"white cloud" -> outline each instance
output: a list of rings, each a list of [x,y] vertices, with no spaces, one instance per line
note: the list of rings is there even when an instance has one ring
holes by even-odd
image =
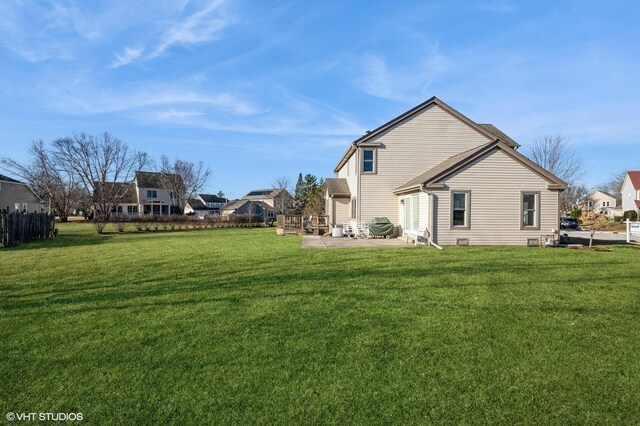
[[[222,0],[212,2],[205,7],[171,26],[161,37],[160,41],[149,55],[150,59],[158,56],[174,45],[187,45],[200,43],[214,40],[221,29],[227,25],[227,21],[216,13],[225,2]]]
[[[117,68],[121,66],[126,65],[130,63],[136,59],[142,54],[143,50],[141,49],[137,49],[133,48],[125,47],[123,52],[119,54],[115,53],[116,60],[112,62],[110,68]]]

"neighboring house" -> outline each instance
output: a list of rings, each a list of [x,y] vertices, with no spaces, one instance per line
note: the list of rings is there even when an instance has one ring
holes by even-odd
[[[243,199],[239,199],[224,205],[220,210],[220,215],[226,217],[235,214],[244,214],[259,215],[262,219],[275,218],[276,216],[276,211],[273,207],[266,203],[261,201],[254,201]]]
[[[42,201],[38,196],[27,184],[0,174],[0,209],[7,209],[10,211],[18,211],[27,212],[42,211]]]
[[[369,222],[375,217],[387,217],[399,227],[400,233],[428,231],[434,242],[443,245],[523,245],[536,243],[541,236],[550,234],[559,228],[560,192],[567,188],[567,184],[517,152],[518,144],[492,125],[476,123],[434,97],[353,141],[335,168],[336,178],[327,179],[326,208],[333,227],[351,220]]]
[[[128,183],[106,182],[107,190],[120,186],[126,191],[123,198],[120,201],[112,210],[111,214],[127,215],[131,216],[140,215],[165,215],[177,213],[177,196],[167,183],[170,179],[175,180],[180,178],[175,175],[168,176],[158,172],[136,171],[133,182]],[[94,201],[98,199],[100,189],[96,188],[94,195]]]
[[[640,171],[628,171],[623,182],[621,193],[622,203],[622,211],[634,210],[640,216]]]
[[[617,208],[617,200],[615,196],[601,191],[596,191],[588,196],[584,210],[601,214],[605,214],[607,217],[611,218],[622,215],[620,208]]]
[[[218,215],[220,212],[220,208],[229,201],[212,194],[197,194],[197,196],[189,199],[185,207],[184,212],[185,214],[208,215]]]
[[[262,202],[273,208],[278,212],[285,212],[292,204],[293,198],[286,189],[260,189],[256,190],[253,190],[246,194],[242,199],[258,202]]]

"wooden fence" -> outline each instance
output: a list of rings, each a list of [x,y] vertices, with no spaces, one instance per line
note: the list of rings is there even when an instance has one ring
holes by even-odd
[[[0,238],[4,247],[11,247],[21,243],[43,239],[52,238],[55,226],[55,215],[46,213],[32,213],[10,212],[8,208],[5,210],[0,210]]]

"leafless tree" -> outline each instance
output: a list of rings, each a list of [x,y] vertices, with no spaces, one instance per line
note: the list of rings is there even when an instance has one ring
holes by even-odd
[[[272,184],[273,189],[280,190],[278,194],[274,198],[274,208],[277,214],[285,214],[290,212],[293,208],[293,197],[290,195],[293,191],[293,182],[289,177],[285,176],[281,176],[276,179]]]
[[[533,161],[567,183],[570,188],[576,186],[581,186],[580,182],[586,172],[586,167],[582,160],[569,145],[569,139],[565,136],[561,134],[555,135],[547,135],[541,138],[535,140],[531,148],[531,157]],[[565,211],[574,208],[576,199],[581,198],[581,192],[585,188],[581,187],[574,190],[569,189],[563,192],[561,198],[561,206]]]
[[[589,188],[582,184],[574,184],[576,185],[569,186],[568,189],[563,192],[561,199],[561,205],[560,207],[563,212],[568,212],[579,209],[584,209],[588,206],[589,196],[591,192]]]
[[[54,150],[54,159],[67,174],[76,176],[88,192],[94,195],[94,205],[101,215],[107,217],[112,209],[119,203],[131,188],[135,171],[141,169],[149,163],[146,153],[130,149],[127,144],[106,132],[98,136],[88,135],[84,133],[75,134],[71,137],[58,139],[53,142]]]
[[[81,200],[83,189],[75,174],[69,172],[63,168],[58,167],[51,152],[46,149],[42,141],[34,141],[29,148],[29,154],[32,160],[27,165],[8,158],[1,158],[0,163],[4,168],[14,173],[26,182],[43,200],[50,201],[53,208],[57,213],[62,222],[67,222],[71,209]]]
[[[166,156],[162,156],[161,159],[160,171],[164,185],[170,191],[173,205],[182,213],[189,199],[191,198],[205,186],[211,174],[211,169],[202,162],[194,163],[177,159],[173,163]]]
[[[597,190],[607,193],[613,196],[617,199],[620,204],[621,200],[621,196],[622,188],[626,174],[626,171],[623,171],[617,174],[612,175],[611,179],[607,182],[598,186]]]
[[[584,177],[586,170],[584,163],[569,145],[569,140],[565,135],[558,134],[556,135],[547,135],[534,141],[531,151],[532,160],[570,185],[576,184]]]

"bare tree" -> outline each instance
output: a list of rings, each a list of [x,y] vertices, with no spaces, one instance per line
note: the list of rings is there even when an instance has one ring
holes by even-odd
[[[555,135],[547,135],[534,141],[531,150],[531,157],[533,161],[567,183],[570,188],[579,185],[586,172],[586,167],[581,159],[569,145],[569,141],[567,137],[561,134]],[[566,211],[575,208],[575,202],[581,192],[585,188],[577,188],[574,190],[570,190],[563,191],[561,198],[561,207]]]
[[[57,166],[51,152],[46,149],[42,141],[34,141],[29,148],[29,153],[31,157],[31,163],[23,164],[8,158],[0,158],[0,163],[6,169],[14,173],[22,179],[44,200],[50,201],[52,206],[62,222],[66,222],[71,210],[80,200],[82,196],[82,188],[75,174]]]
[[[569,187],[562,193],[560,209],[564,212],[568,212],[579,209],[584,209],[588,207],[589,197],[591,192],[589,188],[582,184],[575,184]]]
[[[555,135],[547,135],[534,141],[531,151],[532,160],[570,185],[578,183],[583,177],[586,171],[584,163],[570,147],[568,138],[560,134]]]
[[[95,207],[103,217],[108,217],[110,212],[125,196],[131,188],[135,171],[139,170],[149,163],[145,153],[130,149],[127,144],[106,132],[99,136],[94,136],[83,133],[75,134],[71,137],[58,139],[53,142],[55,160],[67,174],[76,176],[88,192],[93,194]]]
[[[293,197],[290,195],[293,191],[293,182],[289,177],[285,176],[281,176],[276,179],[272,184],[273,189],[279,190],[274,199],[274,208],[277,214],[285,214],[290,212],[293,208]]]
[[[622,188],[626,174],[626,171],[622,171],[622,172],[612,175],[609,181],[605,183],[598,186],[596,190],[607,193],[613,196],[617,199],[620,204],[621,200],[621,196]]]
[[[182,213],[189,199],[191,198],[205,186],[211,174],[211,169],[202,162],[194,163],[177,159],[173,164],[166,156],[162,156],[161,161],[160,170],[165,187],[170,191],[173,205]]]

